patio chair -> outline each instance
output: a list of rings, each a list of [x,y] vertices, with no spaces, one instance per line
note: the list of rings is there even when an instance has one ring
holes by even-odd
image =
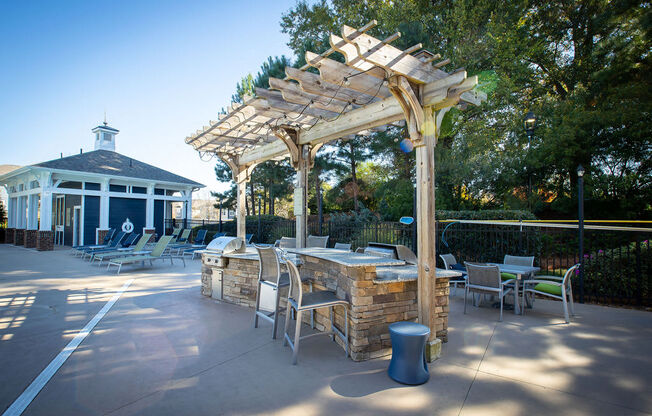
[[[289,287],[290,283],[288,273],[281,273],[280,262],[276,248],[272,247],[262,247],[254,244],[259,256],[259,275],[257,285],[257,289],[254,322],[254,328],[258,328],[258,319],[262,318],[273,323],[272,335],[272,339],[276,339],[280,301],[280,294],[282,289]],[[275,295],[274,310],[271,312],[267,312],[260,309],[260,298],[263,285],[270,287],[275,291]]]
[[[99,266],[101,266],[103,261],[109,259],[118,257],[122,257],[130,255],[134,255],[149,254],[152,250],[145,250],[145,247],[149,241],[152,238],[152,234],[144,234],[138,241],[135,245],[126,249],[111,251],[107,252],[97,253],[91,258],[91,265],[95,260],[99,260]]]
[[[499,321],[503,321],[503,309],[504,297],[514,291],[514,288],[507,286],[515,280],[502,280],[498,266],[492,265],[476,264],[465,262],[467,273],[467,281],[465,286],[464,305],[464,312],[466,315],[467,300],[467,296],[469,292],[494,295],[498,296],[500,304],[500,316]]]
[[[335,249],[342,250],[351,251],[351,244],[343,243],[335,243],[334,248]]]
[[[345,346],[345,355],[347,358],[349,354],[348,333],[348,312],[349,302],[343,299],[338,298],[335,292],[324,290],[304,294],[298,269],[291,261],[287,261],[287,266],[290,278],[290,285],[286,313],[286,318],[284,330],[284,345],[289,344],[293,352],[292,359],[292,364],[296,365],[298,360],[299,344],[301,340],[318,335],[330,335],[333,341],[335,335],[341,338]],[[311,311],[311,313],[320,308],[329,308],[330,315],[331,327],[329,332],[319,332],[301,337],[302,314],[307,311]],[[344,316],[345,330],[343,334],[335,325],[333,317],[333,307],[340,305],[344,307]],[[288,332],[290,320],[290,313],[293,308],[296,313],[296,318],[294,338],[293,341]]]
[[[252,242],[253,234],[246,234],[245,236],[246,244],[250,244]]]
[[[355,252],[356,253],[363,253],[365,252],[365,248],[363,247],[358,247]]]
[[[189,248],[193,245],[189,243],[191,233],[192,229],[185,229],[181,234],[175,243],[171,243],[168,247],[168,250],[172,251],[176,251],[176,254],[179,254],[184,248]]]
[[[296,248],[296,240],[295,238],[287,237],[281,237],[278,247],[281,248]]]
[[[108,245],[112,238],[115,233],[115,228],[114,230],[113,228],[108,230],[108,231],[104,236],[102,244],[86,245],[81,245],[73,246],[71,249],[71,254],[79,254],[81,249],[82,251],[87,248],[96,247],[102,247]]]
[[[116,258],[109,260],[107,267],[107,271],[113,265],[118,267],[117,273],[119,275],[122,265],[142,262],[143,266],[144,266],[145,261],[149,261],[152,266],[154,260],[170,258],[171,264],[173,264],[173,258],[179,258],[182,260],[185,268],[185,261],[182,256],[174,256],[170,254],[164,255],[166,249],[172,238],[172,236],[165,236],[160,239],[152,250],[150,254],[128,256]]]
[[[504,257],[503,264],[510,265],[525,266],[532,267],[534,263],[534,256],[521,256],[505,255]],[[507,273],[503,272],[500,277],[504,280],[516,279],[518,277],[511,273]]]
[[[566,323],[570,323],[568,305],[570,303],[570,314],[574,316],[574,309],[571,279],[572,275],[580,266],[580,264],[576,264],[567,270],[563,277],[551,276],[537,276],[537,279],[529,280],[523,282],[522,294],[524,303],[526,293],[537,294],[544,296],[553,298],[562,301],[564,315]],[[525,308],[523,308],[523,314],[525,314]]]
[[[319,248],[326,248],[328,243],[329,236],[319,236],[309,235],[307,238],[306,243],[306,247],[308,248],[312,247]]]
[[[454,255],[450,254],[441,254],[440,257],[443,262],[445,270],[454,270],[462,272],[462,276],[449,279],[449,283],[453,285],[453,290],[452,295],[455,295],[458,285],[466,285],[466,270],[463,265],[458,263]]]
[[[83,260],[87,256],[92,257],[93,253],[96,251],[107,249],[117,249],[119,245],[127,234],[121,230],[109,243],[107,246],[99,247],[91,247],[84,250],[83,251],[81,256]]]

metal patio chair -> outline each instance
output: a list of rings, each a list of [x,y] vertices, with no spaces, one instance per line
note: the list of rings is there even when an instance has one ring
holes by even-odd
[[[280,295],[281,289],[289,287],[290,283],[288,273],[281,273],[280,261],[277,250],[273,247],[263,247],[254,245],[259,255],[259,276],[257,286],[254,323],[254,328],[258,328],[258,319],[262,318],[273,323],[272,339],[276,339],[280,301]],[[274,311],[267,312],[260,309],[260,298],[263,285],[270,287],[275,291],[275,296]]]
[[[562,301],[564,315],[566,323],[570,323],[569,314],[569,303],[570,305],[570,314],[574,316],[574,309],[571,279],[572,275],[580,266],[580,264],[576,264],[567,270],[563,277],[551,276],[543,276],[539,275],[536,279],[524,281],[522,290],[523,294],[523,302],[525,302],[525,296],[529,291],[533,296],[536,294],[553,298]],[[523,314],[525,314],[525,308],[523,308]]]
[[[440,254],[440,258],[442,259],[444,266],[444,270],[456,270],[462,272],[462,276],[449,279],[449,283],[453,285],[454,290],[452,295],[455,295],[458,285],[466,285],[466,270],[463,265],[459,264],[456,259],[452,254]]]
[[[464,305],[464,312],[466,315],[467,300],[467,296],[469,292],[493,295],[498,296],[500,304],[500,316],[499,320],[503,321],[503,309],[504,297],[509,294],[514,292],[514,287],[507,286],[515,280],[502,280],[499,267],[494,265],[476,264],[465,262],[467,273],[467,281],[465,286]]]
[[[281,238],[278,245],[279,248],[296,248],[296,240],[295,238],[287,237],[281,237]]]
[[[329,236],[319,236],[309,235],[307,238],[306,243],[306,247],[308,248],[312,247],[319,248],[326,248],[328,243]]]
[[[350,251],[351,251],[351,244],[343,243],[335,243],[334,248],[335,249]]]
[[[292,364],[296,365],[298,360],[299,344],[301,340],[318,335],[330,335],[333,341],[335,334],[343,340],[345,347],[345,353],[348,358],[349,353],[348,334],[348,312],[349,302],[337,297],[335,292],[324,290],[304,294],[298,268],[291,262],[287,260],[287,266],[290,278],[290,286],[288,298],[284,331],[284,345],[289,344],[293,352],[292,359]],[[319,332],[301,337],[302,314],[307,311],[313,311],[321,308],[329,308],[330,314],[331,328],[329,332]],[[344,307],[345,332],[343,333],[335,326],[333,316],[333,308],[339,305]],[[296,313],[296,320],[294,338],[293,341],[288,332],[290,320],[290,313],[293,308]]]

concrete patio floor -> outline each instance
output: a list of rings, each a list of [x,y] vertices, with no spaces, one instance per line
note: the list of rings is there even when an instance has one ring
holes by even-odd
[[[470,307],[467,316],[462,313],[461,289],[451,300],[448,343],[444,345],[442,358],[430,365],[431,381],[415,388],[397,384],[386,376],[389,357],[358,363],[345,358],[342,350],[326,336],[302,341],[298,367],[290,365],[290,349],[270,337],[271,326],[265,323],[258,329],[252,329],[253,311],[200,296],[200,260],[189,261],[187,267],[160,262],[152,268],[127,268],[119,276],[70,256],[67,251],[41,252],[0,244],[0,411],[4,412],[46,366],[95,315],[126,281],[136,279],[25,410],[24,415],[200,415],[207,414],[396,415],[400,414],[449,415],[517,415],[528,414],[609,415],[652,414],[652,316],[649,312],[577,304],[575,317],[569,326],[563,322],[560,303],[536,300],[535,308],[522,317],[506,311],[504,322],[497,322],[498,310],[488,307]]]

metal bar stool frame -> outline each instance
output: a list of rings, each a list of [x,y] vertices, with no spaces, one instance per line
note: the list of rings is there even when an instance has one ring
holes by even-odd
[[[259,255],[259,273],[256,298],[254,322],[254,328],[258,327],[259,318],[263,318],[273,324],[272,335],[272,339],[276,339],[280,301],[280,296],[281,290],[290,286],[289,278],[287,273],[281,273],[280,264],[280,260],[276,248],[272,247],[263,247],[254,245]],[[261,291],[263,284],[276,290],[274,311],[267,312],[260,309],[260,301]]]
[[[299,345],[301,340],[313,337],[319,335],[330,335],[334,342],[336,334],[344,342],[345,348],[345,356],[349,357],[348,328],[348,310],[349,302],[345,300],[337,298],[335,293],[327,290],[307,293],[308,303],[304,305],[304,298],[300,275],[296,266],[291,261],[286,261],[290,279],[290,286],[288,297],[285,326],[284,329],[284,345],[289,345],[293,352],[292,359],[292,364],[296,366],[298,359]],[[329,308],[330,320],[330,331],[301,336],[302,313],[305,311],[312,311],[322,308]],[[333,315],[334,307],[340,305],[344,307],[345,330],[343,334],[335,325]],[[294,340],[290,337],[288,332],[290,321],[289,317],[292,309],[296,311],[296,318]]]

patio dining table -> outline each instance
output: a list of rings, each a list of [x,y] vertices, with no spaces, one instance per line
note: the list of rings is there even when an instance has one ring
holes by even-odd
[[[507,264],[497,263],[488,263],[489,265],[493,265],[498,266],[501,273],[510,273],[516,275],[515,285],[514,306],[514,314],[521,314],[518,295],[519,291],[519,285],[521,281],[525,278],[527,279],[535,273],[540,271],[540,267],[532,266],[524,266]]]

